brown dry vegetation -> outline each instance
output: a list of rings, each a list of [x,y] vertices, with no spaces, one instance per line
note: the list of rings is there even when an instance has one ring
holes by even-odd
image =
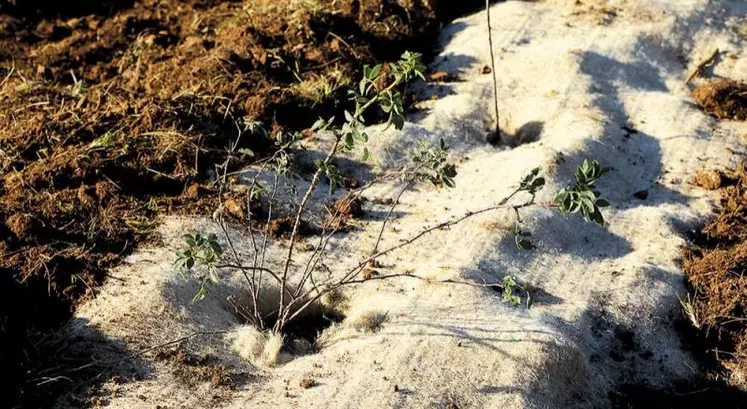
[[[0,241],[0,272],[9,283],[0,289],[5,319],[0,326],[0,363],[4,372],[24,383],[20,373],[37,370],[21,351],[29,346],[29,331],[51,328],[69,316],[77,300],[93,294],[108,268],[141,244],[152,240],[158,214],[207,214],[222,200],[228,213],[242,219],[249,211],[240,192],[219,194],[214,182],[233,142],[261,157],[273,148],[270,138],[280,131],[304,131],[320,116],[338,115],[348,103],[347,88],[365,64],[396,59],[404,50],[428,51],[440,25],[474,1],[447,8],[425,0],[265,0],[247,1],[189,0],[134,0],[63,2],[0,0]],[[234,169],[251,161],[251,155],[232,155],[228,165]],[[7,396],[33,401],[33,393],[20,396],[11,382]],[[255,121],[263,122],[266,133],[246,126]]]
[[[143,1],[110,17],[95,15],[64,19],[21,20],[7,15],[2,19],[3,81],[1,90],[0,147],[0,227],[6,233],[1,251],[4,264],[17,270],[22,280],[45,275],[56,295],[75,298],[98,280],[98,272],[147,236],[158,213],[205,213],[219,201],[209,182],[216,165],[224,163],[228,144],[240,137],[240,146],[261,153],[271,146],[264,134],[245,130],[247,121],[261,121],[274,130],[303,130],[321,115],[334,115],[346,101],[344,87],[364,62],[391,59],[437,26],[434,16],[421,6],[408,10],[386,1],[352,2],[218,2],[198,1],[177,5],[167,1]],[[339,78],[341,83],[324,90],[324,95],[308,95],[320,78]],[[71,274],[79,274],[82,283],[72,283]]]
[[[733,174],[723,176],[723,183],[721,191],[721,209],[718,217],[695,234],[693,246],[685,250],[684,268],[691,291],[692,299],[684,302],[691,322],[697,328],[700,339],[707,347],[710,358],[718,361],[723,368],[728,370],[732,382],[744,387],[747,374],[747,278],[745,274],[747,270],[747,164],[743,163]]]

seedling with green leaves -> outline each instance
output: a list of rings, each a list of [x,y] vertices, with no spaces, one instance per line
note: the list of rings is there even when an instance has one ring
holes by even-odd
[[[434,148],[430,147],[422,140],[418,140],[419,146],[414,149],[413,156],[413,161],[415,165],[406,175],[420,181],[430,181],[433,185],[438,186],[444,185],[451,188],[455,187],[455,183],[453,179],[457,174],[455,166],[447,161],[449,145],[441,138],[438,146]]]
[[[574,186],[562,189],[555,195],[555,202],[564,216],[571,214],[580,212],[585,220],[594,222],[600,225],[604,225],[604,219],[600,209],[609,206],[609,202],[605,199],[601,197],[601,193],[596,190],[596,183],[599,178],[611,169],[601,166],[597,160],[588,161],[584,160],[582,164],[577,168],[575,176],[576,181]]]
[[[502,283],[503,293],[502,291],[503,301],[513,306],[517,306],[521,305],[521,295],[526,296],[526,305],[528,309],[531,304],[531,298],[527,290],[516,282],[515,278],[509,275],[504,277]]]
[[[199,276],[200,288],[193,298],[192,302],[200,301],[204,298],[208,291],[208,287],[219,280],[218,271],[216,264],[223,253],[222,247],[218,242],[217,235],[211,234],[204,236],[198,233],[193,235],[189,234],[182,236],[188,247],[182,252],[178,253],[175,262],[175,266],[183,273],[190,271],[197,265],[206,267],[205,273]]]

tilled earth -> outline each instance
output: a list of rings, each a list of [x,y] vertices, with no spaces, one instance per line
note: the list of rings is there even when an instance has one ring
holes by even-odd
[[[696,179],[697,183],[709,189],[719,189],[721,196],[721,207],[719,216],[693,235],[693,245],[685,251],[684,268],[692,294],[689,300],[682,300],[695,336],[697,347],[714,366],[714,377],[720,377],[731,383],[744,388],[747,383],[747,280],[745,274],[747,267],[747,163],[743,163],[735,170],[728,173],[713,170],[701,172]]]

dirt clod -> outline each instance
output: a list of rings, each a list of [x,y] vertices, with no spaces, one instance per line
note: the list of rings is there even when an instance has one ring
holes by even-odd
[[[267,226],[267,232],[273,239],[287,239],[291,237],[295,221],[295,216],[282,216],[271,220]],[[300,237],[308,236],[313,234],[314,230],[306,221],[302,219],[299,224],[298,233]]]
[[[698,105],[707,113],[714,116],[719,119],[739,120],[742,121],[747,120],[747,84],[742,83],[732,80],[724,79],[722,80],[712,80],[700,86],[694,90],[693,96]]]
[[[695,176],[693,181],[696,185],[708,190],[714,190],[718,189],[722,186],[724,182],[722,173],[716,170],[704,170],[698,172]]]
[[[28,217],[24,215],[19,213],[12,214],[7,220],[6,224],[10,231],[12,233],[17,237],[26,237],[30,235],[32,230],[32,224]]]
[[[447,72],[443,71],[437,71],[433,73],[432,73],[428,76],[428,80],[431,82],[452,82],[456,80],[455,76]]]
[[[193,386],[202,383],[207,383],[216,388],[225,388],[230,390],[235,388],[235,383],[230,371],[223,365],[213,362],[214,359],[209,355],[199,356],[190,352],[182,346],[178,348],[162,351],[155,355],[157,359],[171,362],[175,367],[175,375],[188,384]]]
[[[362,271],[362,276],[364,280],[368,280],[374,277],[379,275],[378,271],[374,270],[374,269],[369,267],[365,267]]]
[[[245,200],[242,200],[242,198],[232,198],[224,201],[224,208],[229,215],[240,221],[246,220],[247,216],[247,208]]]

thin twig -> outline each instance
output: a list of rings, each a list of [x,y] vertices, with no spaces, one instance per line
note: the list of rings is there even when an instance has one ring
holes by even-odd
[[[264,267],[266,258],[267,246],[269,235],[268,233],[269,225],[272,219],[274,203],[276,197],[278,186],[278,177],[276,172],[274,175],[273,190],[268,202],[268,211],[267,220],[265,226],[265,231],[263,237],[261,254],[260,267]],[[263,271],[259,269],[259,276],[256,288],[257,294],[258,295],[262,285],[263,279]],[[255,252],[254,265],[257,266],[257,258]]]
[[[339,132],[335,132],[335,142],[322,163],[314,174],[313,178],[306,192],[303,197],[296,214],[294,225],[291,235],[289,248],[285,261],[282,276],[283,288],[287,282],[288,274],[293,256],[293,252],[297,238],[299,225],[307,203],[310,198],[312,193],[319,181],[323,170],[327,168],[333,156],[336,154],[342,140],[343,135]],[[383,95],[400,85],[400,81],[394,81],[377,95],[369,100],[359,108],[356,108],[356,112],[353,116],[353,120],[360,121],[363,115],[370,107],[379,102],[380,95]],[[285,306],[285,292],[281,291],[279,303],[278,317],[274,330],[276,333],[280,333],[287,321],[288,314],[291,310]],[[297,300],[290,300],[294,302]]]
[[[335,222],[341,217],[342,213],[341,209],[337,207],[329,222],[323,225],[319,240],[319,244],[315,247],[314,251],[308,261],[296,290],[294,296],[298,297],[307,279],[314,280],[311,276],[314,270],[323,256],[329,241],[340,229],[340,224]],[[386,177],[377,176],[365,185],[360,187],[348,194],[347,198],[354,201],[358,200],[363,193],[378,182]],[[327,227],[332,227],[331,231],[327,232]]]
[[[710,56],[706,59],[699,63],[695,69],[690,75],[685,82],[685,84],[690,84],[693,79],[702,75],[705,69],[706,68],[714,63],[719,54],[720,51],[717,47]]]
[[[324,295],[341,287],[349,285],[365,283],[365,282],[386,280],[394,278],[409,278],[424,281],[430,283],[463,285],[480,288],[486,288],[502,290],[505,289],[503,283],[487,283],[489,282],[478,283],[473,281],[454,279],[437,280],[406,273],[394,273],[396,274],[379,275],[368,278],[364,278],[339,282],[318,292],[318,294],[310,299],[293,313],[286,321],[290,322],[303,312],[306,308],[319,300]]]
[[[375,254],[378,248],[383,236],[387,222],[391,217],[395,208],[398,204],[403,194],[413,186],[415,180],[409,180],[405,185],[400,191],[394,200],[383,222],[376,242],[372,251],[371,250],[371,255]]]
[[[508,201],[521,191],[517,189],[508,196],[495,205],[474,211],[469,211],[461,216],[451,220],[442,222],[427,228],[418,233],[411,238],[402,240],[399,244],[394,245],[383,251],[373,254],[360,262],[357,266],[350,270],[345,276],[347,278],[354,276],[371,261],[401,248],[411,244],[431,232],[447,228],[458,224],[468,219],[478,215],[500,209],[505,209]],[[531,205],[534,201],[531,201],[519,206],[519,208]],[[512,208],[517,206],[511,206]]]
[[[255,266],[246,266],[239,264],[232,264],[224,264],[216,265],[215,268],[220,269],[235,269],[249,271],[261,271],[270,274],[280,284],[284,283],[283,282],[280,277],[272,270],[268,268],[261,267]],[[286,287],[286,291],[290,296],[290,291]]]
[[[492,37],[491,27],[490,4],[490,0],[486,0],[486,8],[487,24],[489,44],[490,50],[491,66],[493,79],[494,91],[494,106],[496,121],[496,133],[495,140],[500,142],[500,122],[499,118],[498,95],[498,89],[497,76],[494,51]]]

